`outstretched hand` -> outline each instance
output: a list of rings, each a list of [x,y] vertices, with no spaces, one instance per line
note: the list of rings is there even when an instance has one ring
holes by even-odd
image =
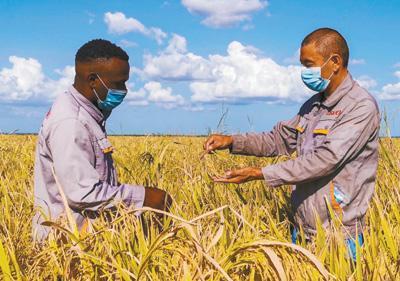
[[[225,172],[225,174],[221,176],[217,176],[213,177],[214,182],[225,183],[234,183],[238,184],[247,182],[249,181],[263,179],[263,174],[261,168],[258,168],[248,167],[246,168],[239,169],[235,170],[232,170]]]
[[[215,134],[210,136],[209,136],[207,140],[204,142],[203,147],[204,150],[200,157],[201,160],[206,154],[208,154],[212,153],[216,150],[220,150],[227,149],[231,147],[233,141],[231,136]]]

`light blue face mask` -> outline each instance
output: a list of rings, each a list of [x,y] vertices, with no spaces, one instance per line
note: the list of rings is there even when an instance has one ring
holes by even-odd
[[[332,73],[328,79],[323,78],[321,75],[321,71],[322,67],[324,67],[331,58],[331,57],[325,62],[324,62],[322,66],[318,67],[303,67],[301,71],[301,76],[302,80],[307,87],[312,90],[318,92],[322,92],[326,90],[329,85],[331,77],[332,77],[334,73],[332,71]]]
[[[100,109],[103,110],[110,111],[112,110],[116,107],[121,104],[127,93],[127,91],[126,90],[122,90],[112,89],[108,88],[98,74],[96,74],[99,79],[103,85],[108,91],[105,100],[101,100],[98,95],[95,89],[93,89],[94,92],[97,98],[97,102]]]

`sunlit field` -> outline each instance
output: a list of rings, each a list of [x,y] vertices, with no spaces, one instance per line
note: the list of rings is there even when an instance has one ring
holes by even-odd
[[[31,219],[33,215],[33,175],[35,136],[14,136],[2,135],[0,141],[0,280],[349,280],[400,280],[400,170],[400,142],[394,139],[381,139],[381,149],[375,196],[368,211],[364,245],[355,263],[348,259],[340,228],[340,221],[336,220],[329,231],[320,230],[312,243],[295,245],[291,244],[289,231],[290,203],[290,187],[270,188],[260,181],[239,185],[228,185],[214,184],[209,177],[234,167],[263,166],[285,159],[232,156],[225,152],[218,152],[200,159],[204,138],[192,137],[109,137],[115,148],[114,157],[119,175],[119,181],[159,187],[169,192],[174,200],[171,212],[165,215],[162,227],[158,225],[153,210],[147,210],[141,220],[135,217],[132,209],[119,208],[117,217],[98,219],[86,233],[79,233],[66,214],[66,220],[48,223],[55,231],[44,245],[36,245],[31,242]]]

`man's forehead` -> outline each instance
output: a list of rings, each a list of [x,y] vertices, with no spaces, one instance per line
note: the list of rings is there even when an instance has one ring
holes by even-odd
[[[303,55],[304,55],[308,56],[317,54],[317,52],[315,44],[309,44],[302,46],[300,50],[300,54]]]
[[[129,71],[129,64],[127,61],[116,58],[111,58],[104,61],[101,61],[97,62],[97,67],[101,69],[106,72],[123,73],[127,71]]]
[[[323,59],[322,55],[319,53],[317,47],[312,43],[313,44],[308,44],[301,47],[300,52],[300,60],[303,61],[307,60],[311,60],[315,61],[316,60]]]
[[[130,68],[128,62],[120,59],[114,58],[112,58],[105,64],[103,69],[104,73],[118,77],[120,77],[122,78],[129,75]]]

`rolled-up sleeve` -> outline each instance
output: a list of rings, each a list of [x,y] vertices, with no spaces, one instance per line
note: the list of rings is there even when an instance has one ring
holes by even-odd
[[[52,157],[56,176],[67,198],[68,202],[70,208],[76,211],[96,211],[113,207],[117,204],[122,202],[128,206],[142,207],[144,199],[144,187],[126,184],[112,185],[106,182],[100,180],[100,176],[94,167],[95,155],[93,144],[88,131],[79,120],[73,119],[67,119],[61,121],[54,126],[49,137],[48,142]]]
[[[350,159],[362,150],[371,138],[379,133],[379,113],[375,103],[370,100],[363,100],[357,104],[353,110],[342,117],[331,129],[321,145],[315,147],[313,152],[298,157],[275,165],[268,166],[262,169],[266,183],[270,186],[278,186],[286,184],[298,184],[307,182],[318,179],[331,174],[344,165]]]
[[[232,154],[249,155],[262,157],[271,157],[281,155],[290,155],[296,150],[296,139],[297,135],[296,128],[301,117],[297,115],[290,120],[279,122],[270,132],[254,133],[240,134],[232,136],[233,140],[230,151]]]

